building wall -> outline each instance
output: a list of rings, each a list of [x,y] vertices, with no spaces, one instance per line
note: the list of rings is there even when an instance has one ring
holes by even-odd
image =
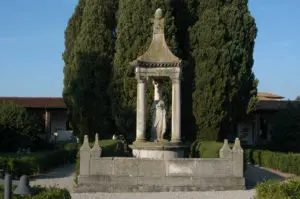
[[[68,130],[66,129],[67,119],[67,115],[66,110],[57,110],[53,111],[50,111],[51,115],[51,135],[53,135],[53,133],[62,130]]]

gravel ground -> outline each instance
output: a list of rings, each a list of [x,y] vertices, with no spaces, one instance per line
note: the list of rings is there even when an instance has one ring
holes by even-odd
[[[75,165],[71,164],[56,169],[46,174],[38,176],[30,180],[30,185],[39,185],[48,187],[51,186],[56,186],[62,188],[67,188],[71,192],[72,198],[77,199],[128,199],[126,198],[135,199],[141,199],[139,198],[148,199],[160,198],[167,199],[178,199],[182,198],[189,199],[247,199],[253,199],[256,191],[252,188],[258,183],[264,181],[268,179],[274,179],[283,180],[287,177],[290,177],[291,175],[282,173],[268,169],[263,168],[255,166],[248,165],[247,170],[245,173],[246,183],[249,190],[231,191],[219,191],[197,192],[171,192],[149,193],[79,193],[73,193],[73,182],[75,167]]]

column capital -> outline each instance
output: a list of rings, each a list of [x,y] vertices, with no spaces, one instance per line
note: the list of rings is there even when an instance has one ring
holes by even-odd
[[[181,80],[179,77],[173,77],[175,78],[171,78],[172,82],[172,84],[180,84]]]
[[[146,81],[146,79],[144,78],[137,78],[137,82],[140,83],[145,83]]]

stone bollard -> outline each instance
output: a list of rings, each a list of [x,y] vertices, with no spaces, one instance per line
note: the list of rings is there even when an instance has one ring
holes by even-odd
[[[232,150],[233,164],[233,175],[237,177],[243,177],[244,168],[244,162],[243,157],[244,159],[243,153],[243,149],[241,147],[239,138],[237,138],[236,137],[234,146]]]
[[[222,158],[231,158],[232,156],[232,151],[229,146],[228,141],[226,138],[224,141],[224,145],[222,147],[219,152],[219,157]]]
[[[80,149],[80,175],[83,176],[87,176],[89,175],[90,167],[90,154],[91,150],[89,144],[88,136],[86,135],[85,134],[83,144]]]
[[[5,185],[4,195],[4,199],[11,199],[12,195],[12,176],[10,174],[6,174],[5,177],[5,183],[4,187]]]
[[[31,188],[29,184],[29,180],[27,176],[26,175],[22,175],[20,179],[18,187],[15,189],[14,194],[16,195],[20,195],[24,196],[27,195],[31,195]]]
[[[96,132],[95,138],[95,142],[93,148],[91,150],[91,158],[94,159],[99,159],[101,157],[102,151],[102,150],[99,144],[99,138],[97,133]]]

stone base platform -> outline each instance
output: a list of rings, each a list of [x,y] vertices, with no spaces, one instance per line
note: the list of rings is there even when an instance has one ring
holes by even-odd
[[[245,190],[245,182],[244,178],[236,178],[232,177],[220,178],[201,178],[184,176],[170,177],[138,177],[120,176],[91,176],[87,177],[79,176],[79,181],[80,183],[77,187],[75,191],[77,193],[105,192],[111,193],[122,192],[177,192],[200,191],[208,191],[212,190],[216,191],[231,190]]]
[[[130,158],[102,157],[104,158],[91,159],[88,175],[78,175],[78,183],[75,192],[79,193],[88,192],[162,192],[185,191],[197,191],[220,190],[236,190],[245,188],[245,180],[243,176],[243,162],[241,162],[241,167],[235,167],[236,163],[230,158],[201,159],[187,158],[180,158],[169,160],[157,160],[142,158]]]
[[[172,143],[165,140],[166,141],[158,142],[134,142],[132,145],[128,146],[132,149],[133,157],[140,158],[152,159],[161,160],[167,160],[177,158],[184,158],[184,152],[185,150],[188,146],[181,143]]]

